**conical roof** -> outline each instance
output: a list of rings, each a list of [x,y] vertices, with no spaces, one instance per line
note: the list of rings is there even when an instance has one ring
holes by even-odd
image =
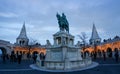
[[[98,34],[94,23],[93,22],[92,34],[90,40],[100,39],[99,35]]]
[[[18,37],[18,39],[28,39],[26,32],[25,21],[24,23],[20,33]]]

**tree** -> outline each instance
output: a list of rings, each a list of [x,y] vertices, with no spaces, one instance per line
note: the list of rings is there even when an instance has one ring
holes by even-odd
[[[88,38],[85,32],[81,32],[81,33],[82,34],[77,36],[81,39],[83,45],[84,43],[85,47],[87,43],[87,38]]]
[[[86,56],[85,50],[87,43],[87,38],[88,38],[85,32],[81,32],[81,33],[82,34],[77,36],[81,39],[82,43],[83,56],[84,59]]]
[[[41,45],[41,44],[37,42],[39,41],[31,38],[29,43],[28,48],[29,52],[28,52],[27,56],[30,60],[31,55],[30,52],[32,51],[30,51],[34,45]]]
[[[39,40],[32,39],[31,37],[29,44],[30,45],[42,45],[37,41]]]

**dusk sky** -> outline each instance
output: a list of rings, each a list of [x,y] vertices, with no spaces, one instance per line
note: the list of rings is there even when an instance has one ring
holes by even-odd
[[[26,25],[27,35],[29,39],[39,40],[37,41],[41,43],[41,44],[45,44],[47,39],[48,39],[52,42],[51,43],[53,42],[53,37],[52,35],[59,31],[59,26],[57,22],[56,13],[58,12],[60,15],[63,11],[64,12],[66,16],[69,23],[70,29],[70,33],[75,36],[75,44],[77,40],[81,40],[76,36],[81,34],[81,32],[85,32],[87,34],[88,38],[88,40],[91,36],[92,29],[93,23],[94,22],[98,32],[99,36],[103,39],[112,38],[117,35],[120,36],[120,0],[0,0],[0,40],[4,40],[9,41],[12,43],[14,43],[19,34],[25,20]]]

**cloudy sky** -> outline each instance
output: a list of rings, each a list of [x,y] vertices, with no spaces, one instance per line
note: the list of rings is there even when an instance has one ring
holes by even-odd
[[[116,35],[120,35],[120,0],[0,0],[0,39],[3,40],[9,41],[12,43],[14,43],[19,34],[24,21],[25,21],[26,25],[27,34],[30,40],[31,39],[38,40],[41,44],[45,44],[46,43],[46,39],[49,39],[52,43],[53,41],[52,35],[58,31],[59,31],[59,27],[57,21],[56,14],[57,12],[61,14],[63,11],[65,14],[69,22],[70,28],[70,33],[74,35],[76,40],[75,41],[79,40],[80,39],[76,36],[82,33],[80,32],[84,32],[87,34],[88,38],[89,39],[91,35],[92,28],[93,22],[94,22],[98,31],[99,35],[102,39],[104,38],[106,39],[111,37],[112,38]]]

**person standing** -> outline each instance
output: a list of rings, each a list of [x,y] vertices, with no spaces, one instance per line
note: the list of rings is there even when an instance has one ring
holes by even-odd
[[[115,56],[116,63],[117,61],[118,63],[119,55],[118,50],[116,50],[115,53],[114,57]]]
[[[3,61],[4,64],[6,61],[5,57],[6,59],[6,55],[4,54],[2,55]]]
[[[103,51],[103,56],[105,62],[106,60],[106,54],[104,50]]]
[[[45,66],[44,65],[45,56],[43,52],[40,53],[40,54],[41,66]]]
[[[97,54],[97,52],[95,50],[93,56],[94,56],[94,60],[96,60]]]
[[[33,63],[36,63],[37,55],[37,53],[35,51],[33,54]]]
[[[18,64],[21,64],[22,54],[20,51],[18,54]]]

